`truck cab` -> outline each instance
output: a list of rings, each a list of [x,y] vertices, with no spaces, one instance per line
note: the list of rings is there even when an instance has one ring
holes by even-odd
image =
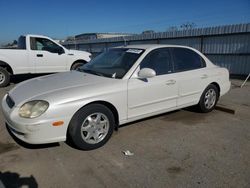
[[[76,69],[80,66],[90,61],[91,57],[91,54],[83,51],[69,50],[49,37],[38,35],[28,35],[24,36],[20,36],[18,42],[18,48],[14,49],[0,49],[0,87],[3,87],[9,84],[10,75],[25,74],[47,73],[62,72]]]

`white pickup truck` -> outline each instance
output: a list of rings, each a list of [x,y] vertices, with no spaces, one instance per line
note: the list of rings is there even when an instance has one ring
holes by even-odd
[[[45,36],[37,35],[28,35],[24,36],[20,36],[18,40],[18,45],[17,49],[0,49],[0,87],[3,87],[9,84],[10,79],[10,75],[25,74],[32,73],[48,73],[68,71],[77,69],[80,66],[90,61],[91,57],[90,53],[83,51],[69,50],[64,47],[50,38]]]

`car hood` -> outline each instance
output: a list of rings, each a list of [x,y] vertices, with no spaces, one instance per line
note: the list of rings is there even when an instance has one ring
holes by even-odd
[[[98,76],[81,72],[75,71],[71,71],[69,72],[59,73],[40,77],[25,81],[19,84],[9,92],[10,97],[14,100],[17,106],[21,105],[25,102],[32,100],[44,100],[56,95],[56,98],[59,98],[63,96],[68,99],[68,96],[72,96],[75,91],[83,93],[85,91],[89,89],[93,90],[93,88],[98,88],[98,84],[101,87],[108,85],[115,80],[115,79]],[[50,99],[53,100],[55,99]]]

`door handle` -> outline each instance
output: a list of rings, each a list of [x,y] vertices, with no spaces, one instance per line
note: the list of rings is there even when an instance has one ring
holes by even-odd
[[[37,57],[43,57],[43,54],[37,54]]]
[[[167,82],[166,80],[166,85],[172,85],[176,83],[176,81],[174,80],[168,80]]]
[[[208,76],[207,74],[203,74],[201,77],[201,79],[205,79],[209,77]]]

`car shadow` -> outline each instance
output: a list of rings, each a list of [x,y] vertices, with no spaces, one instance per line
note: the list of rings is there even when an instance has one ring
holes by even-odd
[[[201,114],[203,114],[203,112],[201,112],[201,111],[197,105],[195,105],[193,106],[187,107],[182,109],[182,110],[196,113]]]
[[[128,123],[124,124],[119,126],[118,129],[131,125],[137,123],[148,120],[161,117],[168,116],[172,114],[175,114],[181,111],[185,111],[192,112],[196,114],[202,114],[202,113],[197,106],[192,106],[188,107],[172,111],[157,115],[148,117],[138,120]]]
[[[5,172],[1,172],[0,170],[0,188],[17,188],[21,187],[36,188],[38,187],[38,184],[36,180],[32,174],[30,177],[21,177],[19,173],[7,171]]]
[[[10,129],[6,123],[6,128],[8,132],[15,142],[20,146],[27,149],[44,149],[46,148],[57,147],[61,145],[58,143],[42,144],[29,144],[24,142],[16,137],[10,130]]]
[[[173,114],[178,112],[182,110],[173,110],[175,111],[168,112],[161,114],[152,116],[137,120],[132,122],[126,123],[122,125],[121,124],[118,128],[118,130],[121,128],[132,125],[133,124],[141,122],[152,119],[160,117],[167,115]]]

